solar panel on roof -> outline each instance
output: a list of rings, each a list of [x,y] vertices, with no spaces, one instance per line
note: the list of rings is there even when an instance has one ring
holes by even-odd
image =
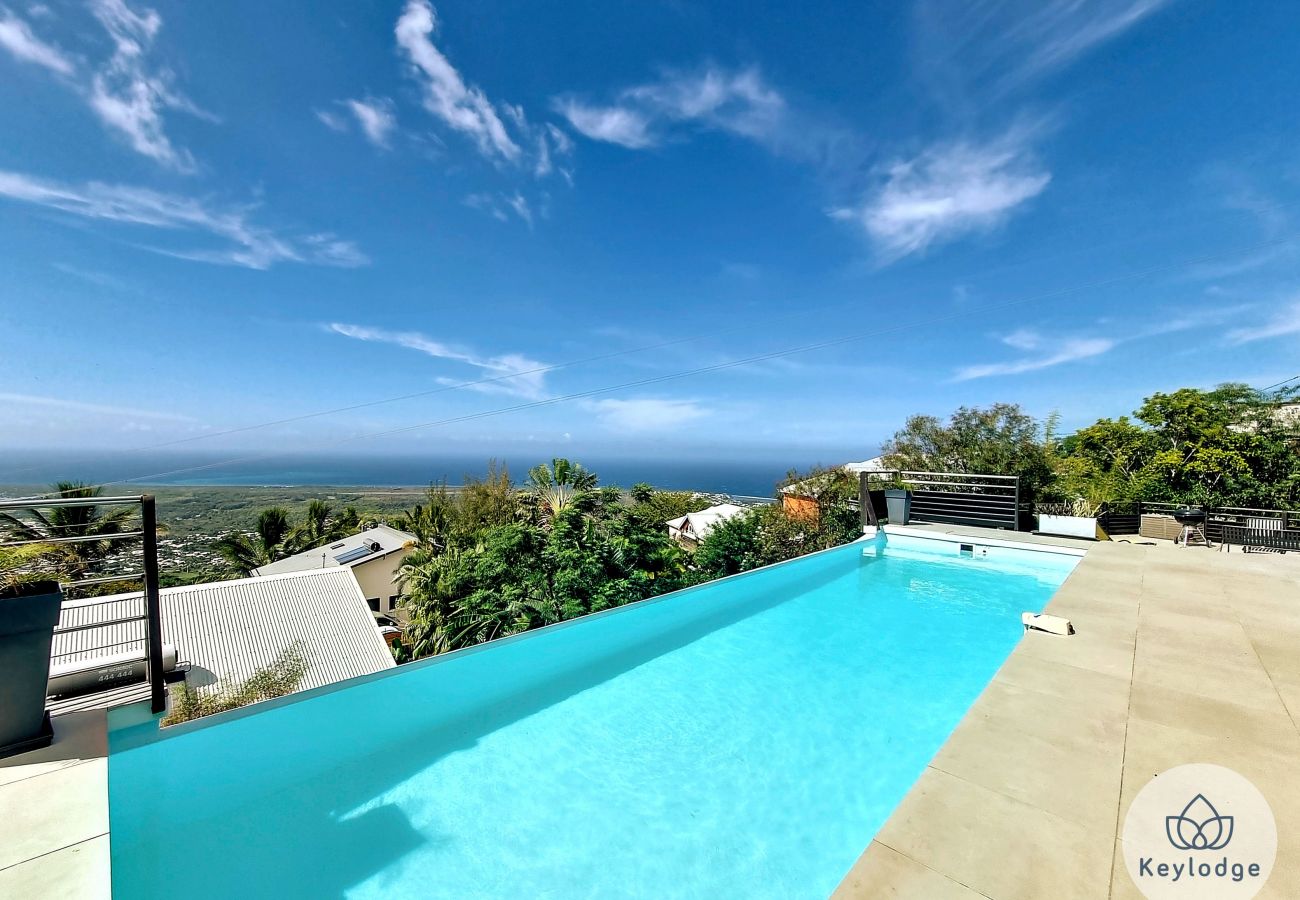
[[[369,555],[375,551],[369,545],[364,545],[345,552],[334,557],[337,563],[344,564],[357,560]]]

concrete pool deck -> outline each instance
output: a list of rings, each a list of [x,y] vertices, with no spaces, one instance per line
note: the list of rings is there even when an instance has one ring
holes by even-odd
[[[838,888],[836,898],[1064,898],[1139,897],[1120,852],[1119,835],[1132,797],[1156,774],[1183,763],[1215,763],[1234,769],[1252,781],[1270,802],[1278,825],[1278,861],[1259,897],[1300,897],[1300,604],[1300,556],[1230,553],[1171,545],[1142,546],[1134,541],[1087,544],[1088,552],[1045,610],[1071,619],[1078,633],[1068,638],[1030,631],[1023,639]],[[1006,539],[1007,532],[928,526],[924,530]]]
[[[1276,868],[1260,897],[1300,897],[1300,715],[1300,555],[1222,553],[1201,548],[1079,542],[989,530],[925,526],[925,532],[1086,548],[1088,552],[1046,609],[1071,619],[1079,633],[1069,637],[1027,633],[839,887],[837,897],[964,898],[1137,898],[1117,846],[1127,804],[1154,774],[1187,762],[1215,762],[1237,770],[1259,787],[1275,811],[1279,840]],[[52,747],[0,761],[0,896],[29,898],[110,896],[105,714],[96,709],[57,717]]]

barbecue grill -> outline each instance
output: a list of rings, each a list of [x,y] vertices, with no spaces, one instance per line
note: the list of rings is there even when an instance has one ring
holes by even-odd
[[[1186,546],[1212,546],[1205,529],[1207,514],[1204,509],[1187,506],[1183,506],[1175,510],[1173,514],[1174,519],[1181,527],[1180,532],[1174,543]]]

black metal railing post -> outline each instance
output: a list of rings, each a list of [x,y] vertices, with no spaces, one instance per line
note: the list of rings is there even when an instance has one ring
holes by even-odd
[[[143,495],[140,499],[142,512],[144,588],[147,625],[147,672],[150,683],[151,703],[152,712],[156,714],[165,711],[166,701],[162,653],[162,645],[157,548],[157,527],[155,499],[152,495]]]

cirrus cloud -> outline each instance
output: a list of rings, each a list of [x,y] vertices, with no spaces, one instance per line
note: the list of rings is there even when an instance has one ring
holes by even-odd
[[[1002,225],[1018,207],[1042,193],[1052,178],[1030,151],[1030,131],[1015,127],[998,139],[984,143],[958,141],[934,145],[913,158],[896,161],[882,168],[883,182],[858,205],[831,209],[832,218],[859,224],[875,247],[878,258],[885,263],[924,252],[931,247],[969,234],[990,231]]]
[[[553,102],[554,109],[567,119],[572,128],[589,139],[615,144],[631,149],[641,149],[664,143],[673,125],[690,124],[702,128],[724,131],[762,142],[775,139],[784,122],[787,105],[782,95],[766,83],[756,67],[731,72],[713,65],[694,72],[667,72],[658,80],[623,89],[610,104],[591,103],[571,95],[558,96]]]
[[[149,246],[144,249],[178,258],[264,270],[281,261],[354,268],[369,261],[353,243],[326,232],[297,237],[282,235],[251,221],[252,207],[219,207],[194,198],[128,185],[101,183],[69,184],[0,169],[0,197],[89,219],[160,230],[165,232],[198,233],[222,239],[226,245],[218,248],[166,248]]]

